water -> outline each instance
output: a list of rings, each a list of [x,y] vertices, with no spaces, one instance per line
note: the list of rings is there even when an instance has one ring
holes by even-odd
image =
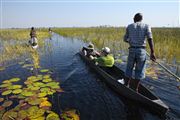
[[[94,73],[80,58],[77,53],[81,47],[85,45],[83,41],[75,39],[67,38],[62,37],[56,34],[53,34],[51,39],[46,40],[44,48],[39,50],[39,63],[42,68],[46,68],[50,69],[52,73],[52,77],[57,81],[59,81],[61,86],[65,92],[60,94],[56,94],[51,100],[54,105],[53,109],[58,112],[62,110],[74,108],[80,113],[80,119],[83,120],[135,120],[133,119],[142,120],[159,120],[163,119],[136,105],[130,103],[122,97],[118,95],[113,91],[105,84],[100,80],[99,76]],[[180,103],[179,101],[180,97],[180,93],[176,87],[176,82],[174,82],[174,79],[167,77],[164,80],[164,76],[162,72],[162,76],[155,81],[150,78],[148,78],[142,82],[148,87],[168,105],[171,109],[167,115],[167,119],[180,119]],[[22,68],[18,63],[8,67],[3,71],[0,72],[0,81],[14,77],[19,77],[24,79],[28,76],[35,74],[35,71],[30,72],[29,70]],[[125,63],[120,67],[125,68]],[[35,59],[34,62],[38,62]]]

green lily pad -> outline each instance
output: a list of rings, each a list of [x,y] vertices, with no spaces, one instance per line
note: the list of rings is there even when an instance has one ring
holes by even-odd
[[[12,93],[12,90],[7,90],[2,93],[3,96],[8,95]]]
[[[46,79],[43,79],[43,82],[48,83],[46,82],[51,82],[53,80],[50,78]]]
[[[27,110],[20,110],[18,113],[18,118],[22,120],[24,120],[28,115],[29,114],[25,111]]]
[[[30,120],[45,120],[45,117],[43,116],[33,119]]]
[[[20,80],[20,78],[13,78],[8,81],[15,82],[16,82]]]
[[[44,84],[45,83],[39,82],[34,82],[33,85],[37,87],[42,87]]]
[[[46,120],[60,120],[59,115],[58,115],[55,113],[51,113],[47,115],[49,116],[46,117]]]
[[[14,103],[11,101],[6,101],[1,105],[4,107],[8,107],[12,105]]]
[[[31,76],[27,78],[27,80],[31,80],[36,79],[36,76]]]
[[[41,88],[40,91],[42,92],[46,92],[50,91],[50,88],[44,87],[46,88]]]
[[[48,72],[50,70],[46,69],[43,69],[39,71],[43,73],[45,72]]]
[[[1,83],[8,84],[12,82],[9,80],[5,80]]]
[[[40,87],[33,87],[30,89],[35,91],[40,89]]]
[[[41,109],[40,110],[37,106],[33,106],[31,107],[27,110],[29,118],[32,119],[33,119],[43,116],[45,112],[45,110]]]
[[[17,118],[18,113],[10,110],[10,111],[5,112],[2,118],[2,120],[15,120],[13,119]]]
[[[4,100],[4,98],[0,98],[0,102],[3,102]]]
[[[22,92],[22,89],[16,89],[11,92],[14,94],[18,94]]]
[[[41,102],[39,106],[40,108],[43,107],[52,107],[52,104],[48,101],[45,101]]]
[[[23,91],[20,93],[24,96],[28,97],[29,96],[33,96],[35,94],[33,92],[29,91]]]
[[[25,68],[29,67],[33,67],[33,64],[25,64],[21,67]]]
[[[12,85],[12,83],[10,83],[6,84],[8,83],[0,85],[0,88],[4,88],[8,87]]]
[[[28,99],[28,103],[31,105],[38,105],[43,101],[41,99],[37,98],[33,99],[32,97],[32,99]]]
[[[46,79],[50,78],[50,75],[44,75],[43,78]]]
[[[46,92],[42,92],[38,94],[38,97],[44,97],[48,94]]]
[[[18,89],[22,88],[22,85],[11,85],[13,86],[9,86],[8,89]]]

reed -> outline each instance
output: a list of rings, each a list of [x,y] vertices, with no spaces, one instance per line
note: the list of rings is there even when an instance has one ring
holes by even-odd
[[[70,37],[74,38],[81,39],[87,42],[91,42],[95,44],[98,49],[99,47],[99,49],[105,46],[109,46],[112,50],[114,54],[115,54],[120,51],[124,51],[126,53],[128,49],[128,44],[123,41],[123,37],[125,33],[125,28],[107,27],[95,27],[91,28],[58,28],[54,29],[55,32],[61,35],[66,37]],[[174,63],[172,64],[180,63],[180,54],[179,50],[180,42],[178,39],[180,38],[180,28],[154,28],[152,29],[153,35],[153,37],[155,45],[155,51],[157,58],[163,59],[164,60],[169,63]],[[149,47],[148,50],[149,52]]]
[[[30,38],[29,35],[30,30],[26,29],[1,29],[0,32],[0,44],[1,42],[0,51],[1,56],[0,59],[0,66],[2,66],[2,64],[8,61],[13,60],[19,58],[19,57],[24,55],[25,56],[29,54],[32,50],[31,47],[28,46],[28,42]],[[39,46],[43,46],[44,44],[44,39],[50,37],[50,35],[46,29],[37,29],[38,42]]]

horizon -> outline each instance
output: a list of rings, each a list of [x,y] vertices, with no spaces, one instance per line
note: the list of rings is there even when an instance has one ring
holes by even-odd
[[[138,12],[142,13],[144,18],[142,22],[146,23],[153,27],[162,27],[175,28],[180,27],[180,0],[176,0],[172,1],[168,0],[162,0],[156,1],[152,0],[148,1],[144,0],[136,1],[127,0],[129,1],[117,0],[112,1],[106,0],[97,0],[99,1],[91,0],[87,0],[83,1],[79,0],[66,0],[68,1],[60,0],[55,0],[51,1],[47,0],[37,0],[39,1],[31,0],[1,0],[1,29],[8,28],[29,28],[33,26],[37,28],[47,27],[58,27],[62,28],[67,27],[93,27],[106,26],[121,27],[125,27],[129,24],[133,23],[133,16]]]

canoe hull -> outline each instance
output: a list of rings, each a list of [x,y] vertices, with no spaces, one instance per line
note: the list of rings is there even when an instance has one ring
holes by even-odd
[[[120,95],[125,97],[129,99],[137,102],[141,104],[148,109],[160,115],[164,115],[167,111],[168,110],[168,106],[167,106],[157,97],[141,84],[140,83],[139,91],[142,91],[141,94],[138,93],[129,88],[122,84],[117,81],[117,79],[121,79],[125,77],[124,74],[124,72],[114,65],[112,69],[113,73],[116,73],[118,77],[116,78],[107,73],[107,71],[103,70],[104,69],[100,67],[95,65],[93,61],[90,60],[86,57],[80,52],[79,53],[79,54],[84,61],[93,69],[95,70],[95,72],[103,78],[102,80],[115,91]],[[111,70],[110,71],[111,73]],[[146,95],[148,96],[145,96]]]

